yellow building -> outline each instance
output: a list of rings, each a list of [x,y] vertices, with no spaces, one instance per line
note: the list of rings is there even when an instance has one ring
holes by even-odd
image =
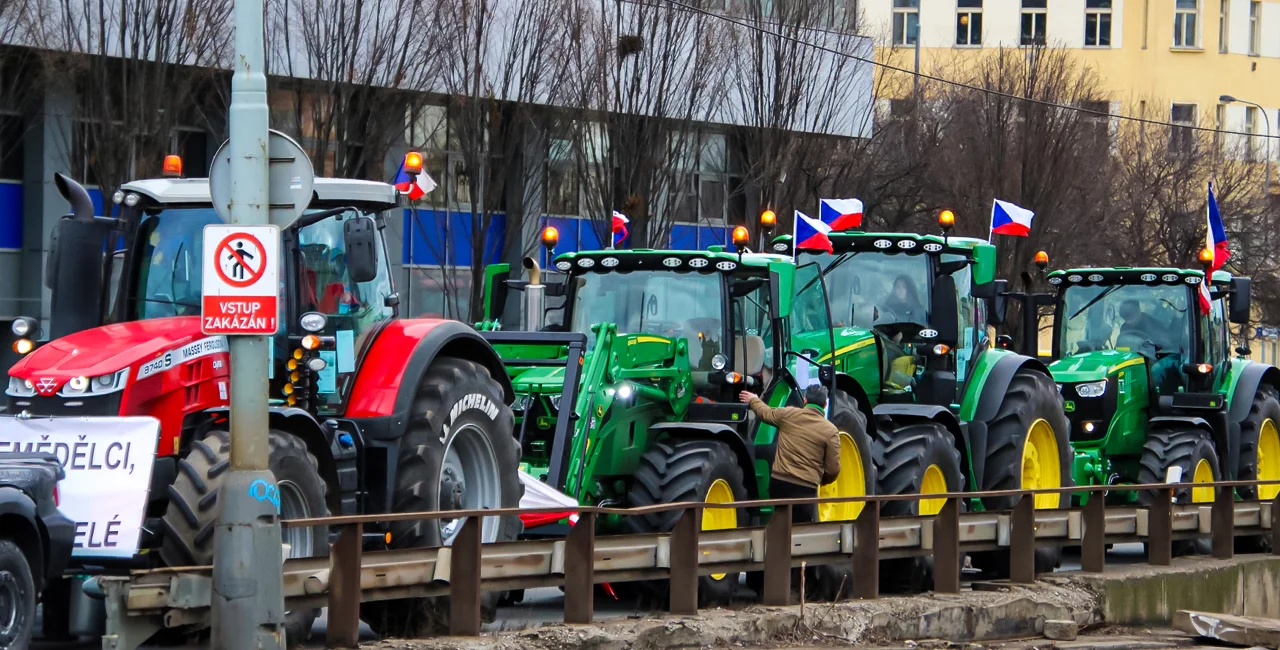
[[[1109,95],[1111,113],[1145,114],[1147,118],[1217,127],[1227,130],[1266,135],[1268,118],[1272,136],[1280,136],[1280,0],[862,0],[863,32],[877,38],[878,57],[910,70],[914,64],[916,38],[920,39],[920,72],[944,72],[984,48],[1011,47],[1040,43],[1069,49],[1098,72]],[[1267,138],[1238,136],[1234,144],[1242,154],[1262,161]],[[1271,159],[1280,160],[1280,137],[1272,137]],[[1223,94],[1260,105],[1219,102]],[[1273,170],[1273,191],[1280,191],[1279,175]]]

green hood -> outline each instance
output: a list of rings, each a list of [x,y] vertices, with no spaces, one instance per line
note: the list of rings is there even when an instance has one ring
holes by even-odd
[[[562,365],[558,367],[534,367],[513,373],[512,381],[515,392],[520,393],[537,393],[542,394],[562,392],[565,369]]]
[[[1073,383],[1102,380],[1112,373],[1127,365],[1145,363],[1145,357],[1137,353],[1125,351],[1106,350],[1075,354],[1049,364],[1049,369],[1056,382],[1063,383]]]

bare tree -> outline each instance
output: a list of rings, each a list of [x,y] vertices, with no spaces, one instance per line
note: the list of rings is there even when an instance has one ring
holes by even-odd
[[[205,102],[210,87],[222,84],[229,61],[231,0],[118,0],[109,4],[90,0],[33,0],[31,41],[44,52],[48,77],[73,85],[75,101],[74,128],[64,144],[69,161],[85,165],[83,173],[107,195],[129,178],[158,175],[164,154],[172,152],[178,138],[176,126],[206,127],[209,116],[225,114],[224,107],[208,107]]]
[[[674,222],[694,220],[697,208],[692,179],[698,148],[697,124],[708,121],[722,97],[724,41],[719,20],[666,3],[602,1],[596,6],[586,0],[573,2],[574,13],[571,69],[562,102],[572,108],[562,126],[572,146],[585,202],[583,212],[590,216],[601,241],[609,242],[612,211],[619,210],[630,218],[630,245],[637,246],[665,243]]]
[[[270,22],[268,44],[275,122],[273,126],[299,138],[311,152],[314,167],[323,174],[347,177],[382,176],[382,161],[405,132],[405,116],[431,87],[437,59],[435,6],[428,0],[274,0],[269,6]]]

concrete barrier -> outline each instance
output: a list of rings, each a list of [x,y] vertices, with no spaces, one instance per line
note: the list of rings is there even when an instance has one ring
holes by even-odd
[[[1152,567],[1145,565],[1109,566],[1106,574],[1089,575],[1072,573],[1057,574],[1068,578],[1095,593],[1106,625],[1171,626],[1175,612],[1183,609],[1246,616],[1280,618],[1280,556],[1240,556],[1230,560],[1216,560],[1201,556],[1176,559],[1170,567]]]

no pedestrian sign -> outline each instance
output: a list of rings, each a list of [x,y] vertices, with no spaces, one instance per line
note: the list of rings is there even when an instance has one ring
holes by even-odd
[[[276,226],[209,225],[204,228],[203,239],[202,301],[202,331],[207,334],[241,335],[274,334],[277,330],[279,283],[278,277],[279,231]]]

